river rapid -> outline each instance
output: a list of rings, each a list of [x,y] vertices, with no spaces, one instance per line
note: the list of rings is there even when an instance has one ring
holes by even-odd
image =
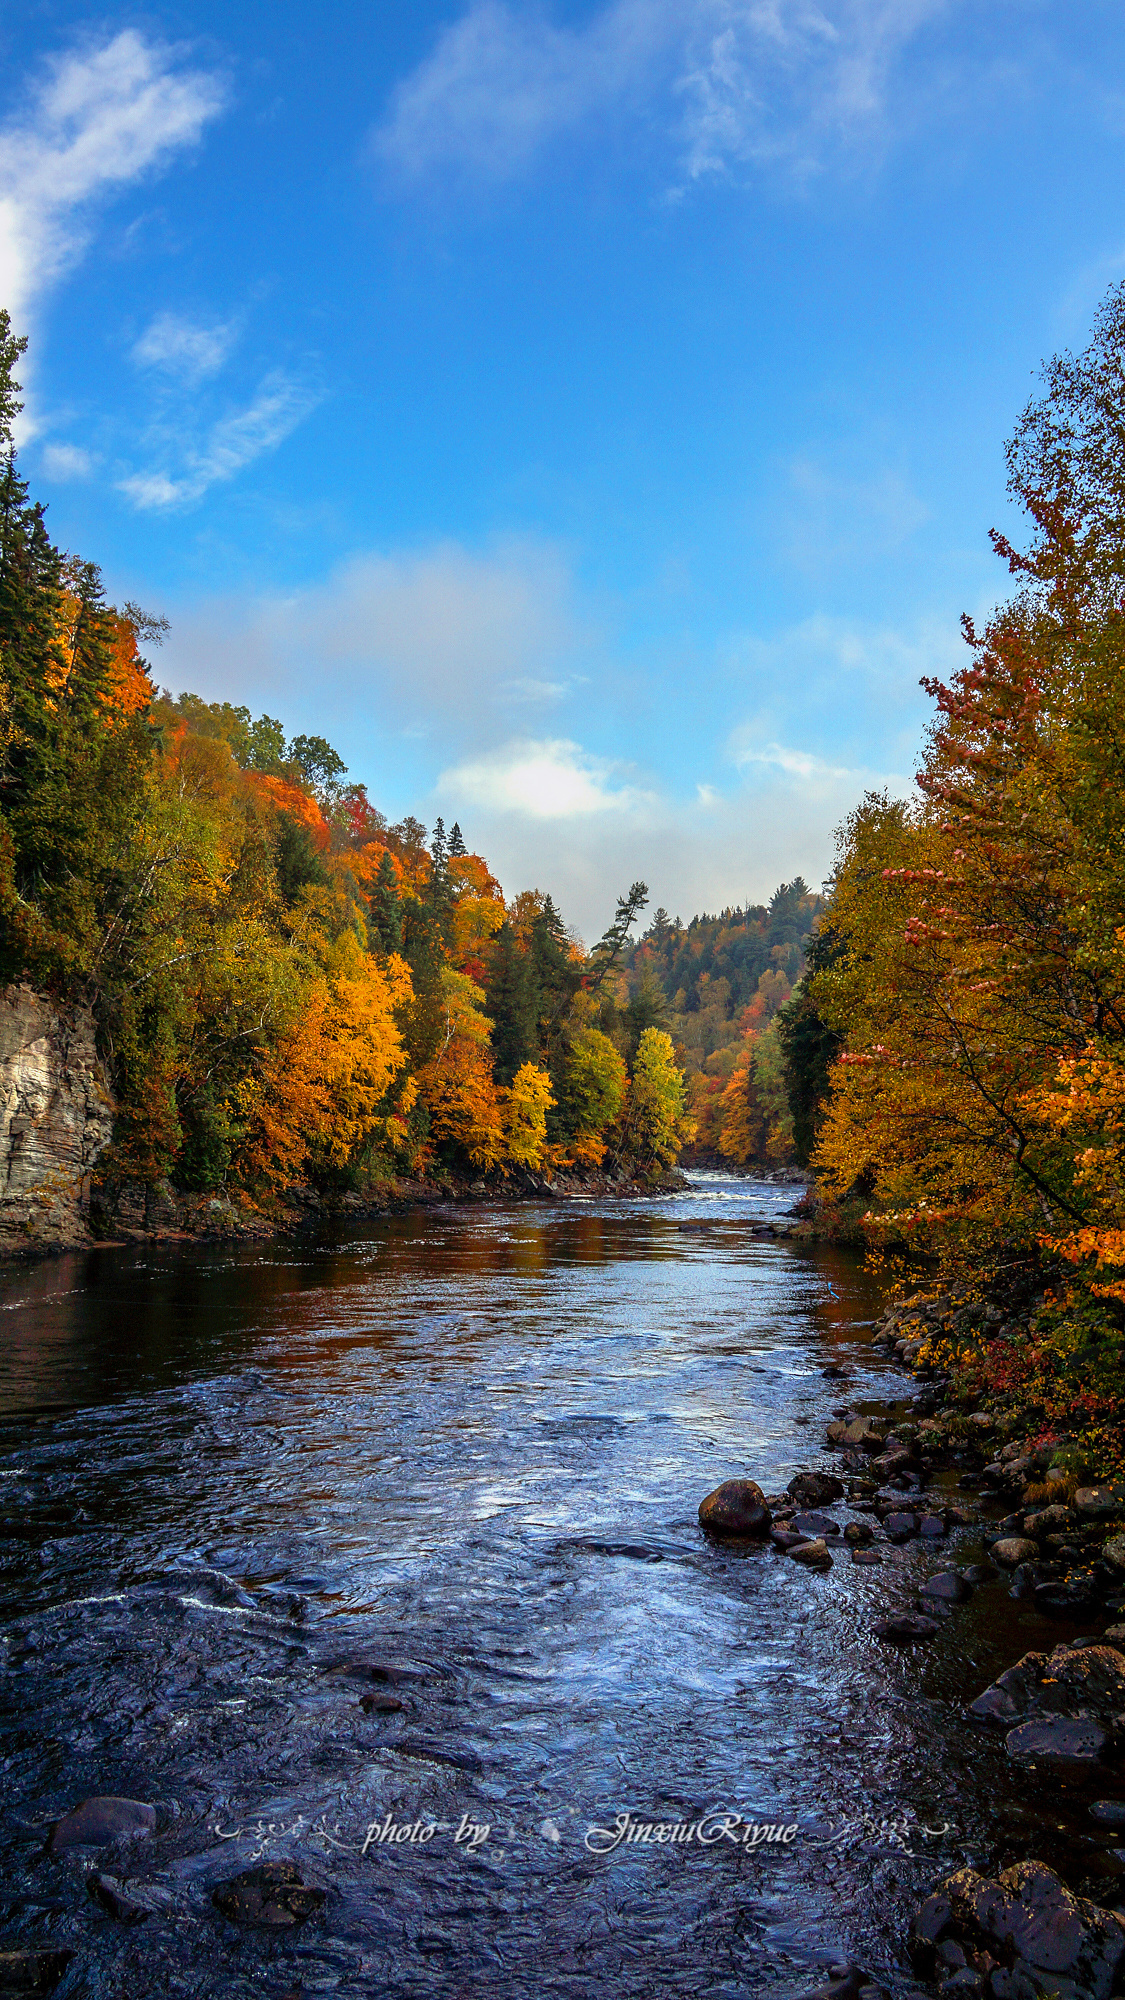
[[[105,1249],[7,1273],[0,1283],[1,1946],[51,1943],[76,1953],[58,1994],[455,1996],[798,1995],[840,1962],[861,1962],[895,1994],[915,1988],[902,1942],[918,1892],[965,1859],[990,1869],[1028,1851],[1111,1875],[1119,1866],[1060,1801],[1017,1795],[999,1744],[966,1721],[964,1703],[1029,1646],[1068,1637],[987,1584],[928,1648],[895,1652],[870,1635],[874,1617],[910,1602],[925,1573],[980,1556],[977,1530],[887,1552],[883,1566],[806,1571],[770,1547],[740,1552],[707,1543],[695,1518],[700,1498],[723,1478],[751,1475],[769,1492],[823,1456],[824,1427],[843,1393],[821,1370],[843,1363],[852,1406],[904,1397],[910,1387],[869,1346],[879,1298],[855,1257],[755,1233],[793,1194],[763,1182],[697,1173],[686,1193],[643,1202],[567,1202],[445,1209],[363,1223],[333,1242]],[[262,1860],[293,1860],[326,1901],[303,1927],[278,1934],[233,1925],[211,1903],[215,1885]],[[91,1793],[153,1802],[157,1830],[114,1855],[46,1855],[50,1824]],[[117,1922],[86,1893],[92,1863],[134,1885],[148,1917]],[[704,1826],[704,1838],[612,1842],[622,1813],[648,1824]],[[744,1845],[746,1824],[797,1831]]]

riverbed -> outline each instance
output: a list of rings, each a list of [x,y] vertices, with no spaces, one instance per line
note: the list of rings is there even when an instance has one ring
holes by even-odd
[[[236,1247],[148,1246],[71,1255],[0,1279],[2,1949],[33,1942],[74,1951],[60,1996],[375,1994],[438,1996],[799,1995],[841,1962],[861,1963],[894,1994],[915,1990],[903,1941],[918,1892],[965,1859],[990,1869],[1026,1852],[1097,1878],[1105,1901],[1121,1865],[1075,1803],[1020,1793],[997,1741],[966,1720],[965,1702],[1026,1648],[1068,1636],[986,1584],[926,1649],[888,1649],[870,1631],[884,1608],[907,1605],[926,1572],[979,1557],[978,1530],[886,1552],[883,1566],[806,1571],[770,1547],[737,1553],[700,1535],[698,1500],[724,1477],[752,1476],[771,1492],[823,1453],[824,1429],[843,1393],[824,1368],[842,1364],[851,1405],[905,1398],[911,1387],[869,1345],[881,1297],[853,1254],[772,1237],[761,1227],[789,1207],[792,1189],[702,1172],[684,1193],[649,1200],[452,1207],[353,1225],[345,1239]],[[262,1860],[291,1860],[326,1899],[308,1923],[280,1934],[238,1927],[213,1907],[215,1885]],[[92,1793],[154,1803],[157,1829],[114,1855],[45,1854],[51,1823]],[[140,1896],[144,1921],[119,1922],[86,1893],[93,1863]],[[635,1825],[697,1828],[693,1837],[629,1838]]]

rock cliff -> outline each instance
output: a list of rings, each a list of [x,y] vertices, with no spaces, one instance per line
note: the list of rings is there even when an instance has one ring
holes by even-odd
[[[105,1075],[96,1053],[93,1017],[87,1008],[59,1006],[22,984],[0,989],[0,1253],[86,1241],[92,1167],[112,1136],[113,1105]]]

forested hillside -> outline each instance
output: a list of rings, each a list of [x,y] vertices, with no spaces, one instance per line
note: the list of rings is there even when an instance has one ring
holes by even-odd
[[[660,908],[628,962],[628,1016],[635,1025],[652,1023],[669,1029],[689,1082],[689,1108],[697,1129],[690,1158],[723,1157],[732,1165],[789,1165],[796,1159],[793,1128],[784,1075],[780,1017],[805,971],[805,952],[822,903],[799,876],[775,891],[768,904],[724,910],[720,915],[697,915],[686,926]]]
[[[387,822],[332,746],[244,708],[157,689],[149,656],[162,640],[162,621],[106,603],[97,566],[57,549],[18,469],[10,428],[20,403],[13,372],[23,347],[0,316],[0,984],[19,980],[92,1009],[118,1107],[114,1143],[100,1165],[104,1176],[228,1191],[261,1206],[300,1180],[335,1189],[445,1167],[498,1172],[620,1162],[643,1171],[673,1161],[691,1128],[671,1038],[658,1023],[637,1025],[615,998],[617,973],[646,890],[634,884],[602,941],[588,955],[568,932],[549,895],[532,888],[507,902],[484,857],[468,852],[459,829]]]

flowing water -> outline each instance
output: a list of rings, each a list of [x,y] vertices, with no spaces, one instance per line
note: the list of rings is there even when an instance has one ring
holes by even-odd
[[[914,1544],[875,1566],[807,1573],[769,1547],[742,1552],[707,1543],[696,1524],[698,1499],[725,1476],[752,1475],[770,1492],[822,1455],[823,1428],[842,1392],[821,1370],[842,1361],[851,1403],[905,1394],[868,1344],[879,1301],[855,1258],[754,1233],[793,1198],[769,1184],[700,1173],[687,1193],[643,1203],[565,1202],[441,1210],[365,1224],[329,1244],[109,1249],[7,1274],[0,1293],[0,1495],[4,1671],[0,1679],[0,1945],[53,1943],[76,1952],[59,1995],[241,1995],[792,1996],[853,1960],[902,1993],[914,1984],[901,1945],[916,1890],[967,1858],[991,1865],[1054,1840],[1104,1872],[1121,1866],[1082,1831],[1081,1810],[1016,1795],[999,1744],[966,1724],[963,1701],[1044,1633],[996,1584],[983,1587],[929,1648],[896,1654],[870,1636],[875,1615],[908,1602],[925,1572],[978,1555],[973,1529],[942,1553]],[[327,1899],[306,1926],[281,1934],[237,1928],[212,1906],[214,1885],[263,1859],[292,1860]],[[111,1856],[45,1854],[50,1823],[90,1793],[155,1803],[157,1831]],[[84,1871],[94,1864],[132,1884],[150,1915],[120,1923],[90,1899]],[[612,1840],[623,1813],[644,1824],[703,1827],[703,1839]],[[746,1824],[795,1829],[787,1841],[743,1837]],[[403,1705],[365,1711],[371,1693]]]

